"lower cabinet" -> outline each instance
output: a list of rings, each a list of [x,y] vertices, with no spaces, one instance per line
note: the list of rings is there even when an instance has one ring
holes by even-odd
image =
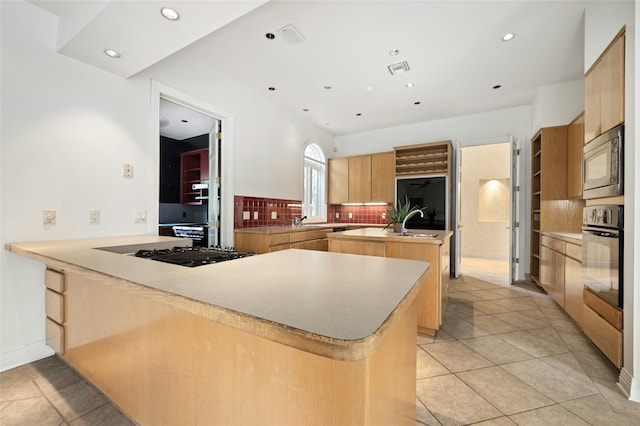
[[[328,251],[326,233],[332,232],[332,228],[294,229],[288,230],[284,228],[280,232],[261,231],[254,229],[235,231],[235,249],[242,252],[253,252],[259,254],[285,250],[291,248],[324,251]]]
[[[431,269],[424,288],[418,297],[418,332],[434,336],[442,323],[447,302],[450,266],[450,237],[445,238],[441,244],[422,243],[424,244],[390,241],[375,241],[381,239],[363,237],[363,239],[344,238],[338,235],[332,235],[329,239],[329,251],[333,252],[375,256],[425,261],[430,263]]]
[[[570,257],[566,257],[564,266],[565,272],[565,284],[564,307],[565,311],[575,322],[582,329],[584,304],[583,299],[583,293],[584,285],[582,279],[582,263]]]
[[[62,272],[47,268],[45,271],[45,305],[46,319],[45,332],[46,344],[52,348],[57,354],[64,354],[65,350],[65,331],[64,327],[66,310],[64,293],[65,291],[65,276]]]
[[[540,282],[542,286],[552,298],[559,305],[564,308],[565,276],[565,268],[564,266],[565,256],[561,253],[542,245],[540,249]]]

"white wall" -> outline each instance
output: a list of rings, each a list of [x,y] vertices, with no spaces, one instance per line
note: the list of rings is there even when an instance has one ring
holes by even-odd
[[[211,62],[192,55],[189,48],[130,79],[124,79],[56,53],[56,17],[24,1],[2,1],[1,6],[2,103],[1,108],[1,233],[2,243],[131,234],[154,233],[156,223],[134,224],[133,211],[158,209],[150,203],[152,192],[157,191],[156,165],[151,154],[159,141],[152,140],[151,103],[152,78],[212,105],[217,105],[234,115],[235,194],[300,199],[302,194],[302,152],[307,141],[312,138],[329,154],[334,139],[321,130],[284,111],[269,101],[216,71]],[[43,265],[0,249],[0,329],[1,370],[51,354],[44,344],[44,310]],[[57,223],[51,227],[42,225],[42,209],[57,209]],[[101,224],[89,226],[88,210],[101,209]],[[134,178],[123,178],[123,163],[134,164]]]
[[[584,78],[574,81],[541,87],[537,90],[533,105],[532,132],[535,134],[539,128],[558,126],[568,124],[580,114],[584,109]]]

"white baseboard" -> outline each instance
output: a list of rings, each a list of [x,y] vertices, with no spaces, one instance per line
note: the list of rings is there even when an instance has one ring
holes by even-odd
[[[44,341],[34,343],[11,351],[0,354],[0,372],[1,372],[41,359],[53,355],[54,351],[46,345]]]
[[[636,378],[635,378],[623,367],[621,370],[619,377],[618,385],[628,398],[630,400],[636,402],[640,402],[640,381]]]

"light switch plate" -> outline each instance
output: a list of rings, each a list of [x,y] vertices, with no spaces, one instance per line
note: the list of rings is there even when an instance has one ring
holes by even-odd
[[[335,217],[337,219],[339,219],[339,215],[340,216],[338,212],[336,212]]]
[[[134,211],[134,222],[137,223],[143,223],[147,221],[147,211],[145,210],[138,210]]]
[[[349,219],[352,219],[353,217],[352,211],[351,213],[350,211],[348,215]]]
[[[258,216],[258,211],[254,211],[253,214],[253,218],[254,220],[258,220],[259,214]]]
[[[248,211],[243,211],[243,220],[249,220],[250,218],[250,212]]]
[[[271,219],[277,219],[277,213],[276,211],[272,211],[271,214]]]
[[[93,225],[97,225],[100,224],[100,210],[98,209],[93,209],[89,210],[89,224]]]
[[[124,164],[123,171],[124,177],[133,177],[133,165],[131,164]]]

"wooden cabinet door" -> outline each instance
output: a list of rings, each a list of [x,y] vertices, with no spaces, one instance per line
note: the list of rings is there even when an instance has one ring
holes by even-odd
[[[601,94],[600,83],[600,69],[596,65],[585,77],[585,105],[584,144],[592,140],[601,134],[600,117]]]
[[[567,169],[567,194],[568,198],[582,198],[583,174],[583,158],[584,136],[584,113],[578,116],[568,127]]]
[[[394,204],[395,192],[395,152],[371,154],[371,201],[376,202],[385,202],[390,204]]]
[[[348,157],[349,164],[348,167],[349,173],[348,182],[348,194],[349,202],[367,202],[371,201],[371,156],[369,155],[364,156]]]
[[[349,202],[349,158],[337,158],[335,159],[330,159],[328,166],[329,173],[328,182],[328,204],[339,204]]]
[[[382,242],[358,241],[343,240],[333,239],[329,239],[328,246],[330,252],[355,254],[385,257],[385,244]]]
[[[541,285],[556,302],[560,306],[564,308],[564,286],[565,277],[564,260],[565,256],[544,246],[541,246],[540,251],[540,277]]]
[[[563,200],[567,198],[567,133],[568,125],[545,128],[542,129],[541,147],[540,182],[541,200]]]
[[[584,307],[583,296],[584,285],[582,281],[582,264],[572,258],[566,257],[565,262],[565,302],[564,309],[573,319],[580,328],[582,328],[583,319],[582,321]]]
[[[617,39],[609,48],[604,55],[599,65],[600,72],[601,108],[600,106],[601,134],[624,122],[624,60],[625,38],[623,35]]]

